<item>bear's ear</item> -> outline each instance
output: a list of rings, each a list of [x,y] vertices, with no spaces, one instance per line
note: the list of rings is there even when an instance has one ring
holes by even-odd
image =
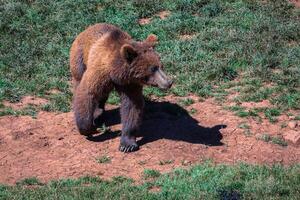
[[[152,45],[153,46],[154,46],[158,43],[158,39],[156,35],[155,34],[151,34],[146,38],[145,42],[146,42]]]
[[[124,44],[121,48],[120,52],[122,57],[130,64],[132,63],[132,62],[137,56],[138,55],[136,50],[132,46],[128,44]]]

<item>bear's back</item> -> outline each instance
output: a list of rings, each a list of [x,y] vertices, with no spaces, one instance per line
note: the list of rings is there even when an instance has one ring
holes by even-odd
[[[99,43],[101,39],[104,35],[108,35],[110,37],[106,37],[107,40],[105,45],[106,45],[114,43],[119,43],[121,39],[122,40],[128,39],[129,41],[131,38],[128,34],[117,27],[109,24],[100,23],[88,27],[86,30],[79,34],[77,38],[79,46],[81,46],[83,53],[83,61],[85,65],[87,65],[90,52],[91,49],[93,45],[98,45],[95,43]],[[99,45],[103,45],[105,44],[97,44]]]

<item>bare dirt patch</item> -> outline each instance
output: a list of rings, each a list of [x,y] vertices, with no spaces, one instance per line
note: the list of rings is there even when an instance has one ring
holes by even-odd
[[[162,11],[156,14],[156,16],[158,16],[163,20],[170,16],[171,14],[171,12],[167,10],[163,11]]]
[[[60,90],[56,89],[52,89],[48,91],[47,90],[47,94],[50,94],[48,95],[55,94],[53,95],[57,94],[61,94],[62,92]]]
[[[189,40],[193,39],[196,35],[197,34],[182,34],[184,35],[180,35],[179,38],[181,40],[186,41],[184,40]]]
[[[290,127],[281,127],[280,123],[272,124],[265,119],[258,123],[255,119],[245,119],[235,116],[232,112],[224,110],[211,99],[199,103],[196,96],[189,96],[196,101],[190,106],[183,108],[177,105],[178,97],[167,96],[163,99],[146,104],[145,117],[139,138],[140,150],[129,154],[125,154],[118,151],[119,135],[121,127],[117,106],[107,106],[107,123],[111,128],[111,132],[106,133],[87,138],[79,134],[75,126],[72,112],[59,114],[44,112],[40,112],[35,119],[28,116],[8,116],[0,117],[0,182],[12,184],[21,179],[29,177],[36,177],[43,181],[62,178],[73,178],[88,175],[93,175],[108,178],[121,175],[140,180],[144,169],[153,169],[166,172],[178,167],[186,167],[210,159],[217,163],[225,163],[232,164],[240,162],[259,164],[263,163],[267,164],[280,163],[286,165],[300,162],[300,147],[296,145],[289,145],[285,147],[261,140],[257,140],[256,135],[266,132],[273,136],[282,136]],[[248,123],[252,135],[246,135],[244,129],[238,126],[242,123]],[[111,161],[100,163],[96,160],[104,156],[109,157]],[[197,110],[190,115],[191,109]],[[299,126],[294,131],[299,132]]]
[[[11,107],[12,109],[17,110],[24,108],[29,105],[33,105],[37,106],[42,105],[48,103],[48,100],[42,98],[31,96],[24,96],[20,101],[16,103],[12,103],[8,101],[4,101],[3,104],[3,105],[7,107]]]
[[[296,7],[300,8],[300,1],[298,0],[291,0],[291,1]]]
[[[171,12],[167,10],[163,11],[162,11],[154,15],[155,16],[159,17],[162,21],[163,20],[170,16],[171,14]],[[151,22],[153,18],[154,17],[150,17],[146,18],[142,18],[138,20],[138,23],[141,25],[145,25],[151,23]]]
[[[142,18],[138,20],[138,23],[141,25],[145,25],[150,23],[152,19],[153,18]]]
[[[253,108],[251,109],[255,108],[259,108],[272,107],[272,104],[268,101],[270,100],[264,100],[260,102],[242,102],[240,106],[244,107],[248,109]]]

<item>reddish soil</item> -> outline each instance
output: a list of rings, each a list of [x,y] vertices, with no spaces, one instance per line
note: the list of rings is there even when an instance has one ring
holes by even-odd
[[[150,23],[152,19],[153,18],[142,18],[138,20],[138,23],[141,25],[145,25]]]
[[[240,162],[259,164],[267,164],[280,163],[286,165],[300,163],[300,147],[292,144],[285,147],[269,142],[265,142],[256,138],[258,134],[267,133],[274,136],[282,136],[286,131],[290,131],[290,127],[281,127],[282,122],[288,123],[289,117],[280,117],[281,122],[272,124],[265,119],[259,122],[254,119],[245,119],[234,116],[232,112],[224,110],[211,99],[201,102],[194,96],[189,97],[194,99],[195,103],[185,108],[178,106],[178,97],[167,96],[162,100],[146,104],[145,117],[141,132],[143,136],[139,137],[140,150],[133,153],[125,154],[118,151],[120,128],[118,110],[115,106],[107,106],[107,124],[110,125],[112,131],[89,138],[80,135],[75,126],[72,112],[68,113],[56,113],[40,112],[36,119],[26,116],[15,117],[11,116],[0,117],[0,183],[14,184],[18,180],[30,177],[36,177],[43,181],[48,181],[54,179],[79,177],[86,175],[94,175],[106,178],[122,175],[139,180],[144,169],[155,169],[165,173],[177,167],[184,167],[210,159],[217,163],[225,163],[232,164]],[[97,159],[103,156],[109,156],[112,160],[108,163],[98,163]],[[250,127],[251,134],[245,134],[245,130],[238,126],[246,122]],[[300,134],[299,125],[292,130]],[[187,113],[193,108],[197,111],[193,114]]]
[[[171,14],[171,12],[167,10],[163,10],[165,11],[162,11],[154,15],[155,16],[159,17],[162,21],[163,20],[170,16]],[[153,18],[154,17],[151,17],[147,18],[142,18],[138,20],[138,23],[141,25],[145,25],[151,23],[151,21]]]
[[[184,35],[180,35],[179,38],[181,40],[186,41],[184,40],[189,40],[193,39],[196,35],[197,34],[182,34]]]
[[[18,110],[23,108],[29,105],[33,105],[37,106],[40,105],[45,104],[49,101],[48,100],[41,98],[33,96],[25,96],[17,103],[13,103],[6,101],[3,102],[4,106],[13,108],[14,110]]]
[[[162,11],[156,14],[156,16],[158,16],[163,20],[170,16],[171,14],[171,12],[167,10],[163,11]]]
[[[296,7],[300,8],[300,0],[291,0],[291,1]]]

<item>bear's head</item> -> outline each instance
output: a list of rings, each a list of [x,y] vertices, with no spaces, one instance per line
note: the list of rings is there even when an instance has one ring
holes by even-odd
[[[163,67],[158,54],[154,49],[154,47],[157,42],[157,38],[154,34],[150,34],[145,41],[139,42],[133,41],[122,46],[120,51],[121,55],[125,61],[129,69],[129,76],[131,80],[135,82],[140,84],[153,86],[158,87],[162,89],[166,89],[170,88],[173,82],[165,73],[163,70]]]

